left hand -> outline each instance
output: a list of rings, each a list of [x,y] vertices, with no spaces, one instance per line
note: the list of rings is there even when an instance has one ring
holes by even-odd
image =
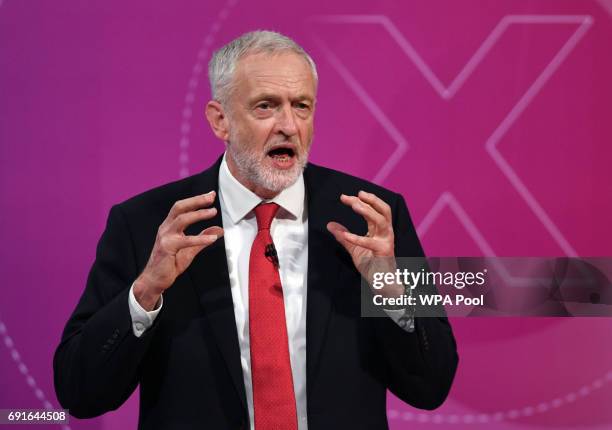
[[[360,236],[351,232],[344,226],[336,222],[327,223],[327,229],[348,252],[356,268],[366,280],[371,281],[374,272],[395,271],[394,236],[391,208],[388,204],[374,194],[360,191],[357,196],[340,195],[340,199],[343,204],[349,206],[366,220],[368,229],[366,236]],[[403,294],[403,287],[395,285],[384,289],[387,296],[397,296]]]

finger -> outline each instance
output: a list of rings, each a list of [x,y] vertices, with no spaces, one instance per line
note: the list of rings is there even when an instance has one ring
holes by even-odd
[[[169,221],[171,221],[179,215],[183,213],[210,206],[214,201],[216,194],[214,190],[207,193],[199,195],[185,199],[175,202],[170,211],[166,219]]]
[[[217,209],[213,207],[214,208],[201,209],[185,213],[180,214],[172,221],[168,227],[168,230],[172,232],[180,232],[184,231],[186,227],[199,221],[210,219],[214,217],[217,213]]]
[[[195,247],[200,246],[205,247],[215,242],[219,238],[223,236],[224,232],[222,228],[218,226],[213,226],[205,229],[197,235],[185,235],[181,237],[177,245],[175,245],[179,247],[176,249],[182,249],[188,247]]]
[[[193,236],[191,235],[183,236],[189,240],[184,241],[185,247],[194,247],[201,246],[205,247],[213,243],[219,238],[223,236],[224,232],[222,228],[218,226],[213,226],[205,229],[198,234]],[[204,238],[201,240],[198,238]]]
[[[203,235],[215,235],[221,238],[224,234],[224,229],[218,226],[212,226],[203,230],[200,234]]]
[[[175,254],[185,248],[200,246],[198,247],[205,247],[215,242],[220,237],[215,234],[202,234],[198,235],[175,235],[165,238],[164,248],[168,250],[168,252]]]
[[[373,226],[382,231],[390,226],[390,224],[384,216],[367,203],[363,201],[358,197],[354,196],[349,196],[341,195],[341,201],[346,205],[351,207],[355,212],[363,216],[368,223],[368,229],[371,230]]]
[[[214,234],[202,234],[198,235],[191,236],[191,235],[184,236],[180,238],[178,250],[185,248],[201,246],[201,247],[205,247],[215,242],[219,237],[218,235]]]
[[[378,251],[378,244],[376,239],[369,237],[360,236],[347,231],[342,233],[344,239],[350,243],[355,246],[359,246],[374,251]]]
[[[360,191],[358,194],[359,199],[360,199],[375,209],[378,213],[382,214],[389,223],[392,222],[392,212],[390,206],[383,200],[374,194],[363,191]]]
[[[326,225],[328,230],[342,246],[346,249],[349,254],[351,253],[354,247],[344,236],[344,233],[349,231],[346,227],[336,222],[330,222]]]
[[[190,264],[197,254],[205,248],[209,246],[213,243],[219,238],[223,236],[224,232],[222,228],[218,226],[213,226],[207,228],[200,232],[198,236],[207,237],[215,237],[215,239],[210,242],[207,239],[204,244],[201,244],[193,246],[187,246],[179,250],[176,254],[181,254],[184,259]]]

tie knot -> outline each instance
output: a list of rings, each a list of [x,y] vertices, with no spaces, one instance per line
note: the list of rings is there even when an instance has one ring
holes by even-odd
[[[271,223],[277,212],[279,208],[279,205],[275,203],[264,203],[255,207],[254,211],[256,216],[258,228],[259,231],[264,230],[270,230]]]

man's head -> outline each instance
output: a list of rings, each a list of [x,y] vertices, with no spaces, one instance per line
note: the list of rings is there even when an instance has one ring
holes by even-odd
[[[245,186],[264,198],[272,197],[296,181],[306,164],[312,139],[317,83],[316,67],[309,55],[298,45],[290,39],[277,33],[266,31],[257,31],[242,35],[217,51],[209,63],[209,75],[213,98],[206,106],[206,116],[216,136],[226,142],[228,165],[233,175]]]

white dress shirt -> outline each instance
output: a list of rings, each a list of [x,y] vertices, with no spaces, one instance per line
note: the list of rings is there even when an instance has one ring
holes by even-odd
[[[271,234],[278,254],[280,278],[282,283],[290,358],[298,419],[298,430],[307,430],[306,383],[306,318],[308,247],[308,230],[307,207],[305,203],[305,189],[303,175],[296,182],[269,201],[279,204],[280,208],[271,225]],[[249,287],[248,283],[250,250],[258,230],[257,223],[253,209],[263,200],[240,183],[231,173],[224,157],[219,172],[219,195],[230,283],[240,350],[242,368],[251,427],[254,430],[253,396],[250,359],[249,314]],[[132,286],[129,296],[129,304],[134,334],[138,337],[151,326],[162,306],[162,301],[158,308],[150,312],[145,311],[135,299]]]

